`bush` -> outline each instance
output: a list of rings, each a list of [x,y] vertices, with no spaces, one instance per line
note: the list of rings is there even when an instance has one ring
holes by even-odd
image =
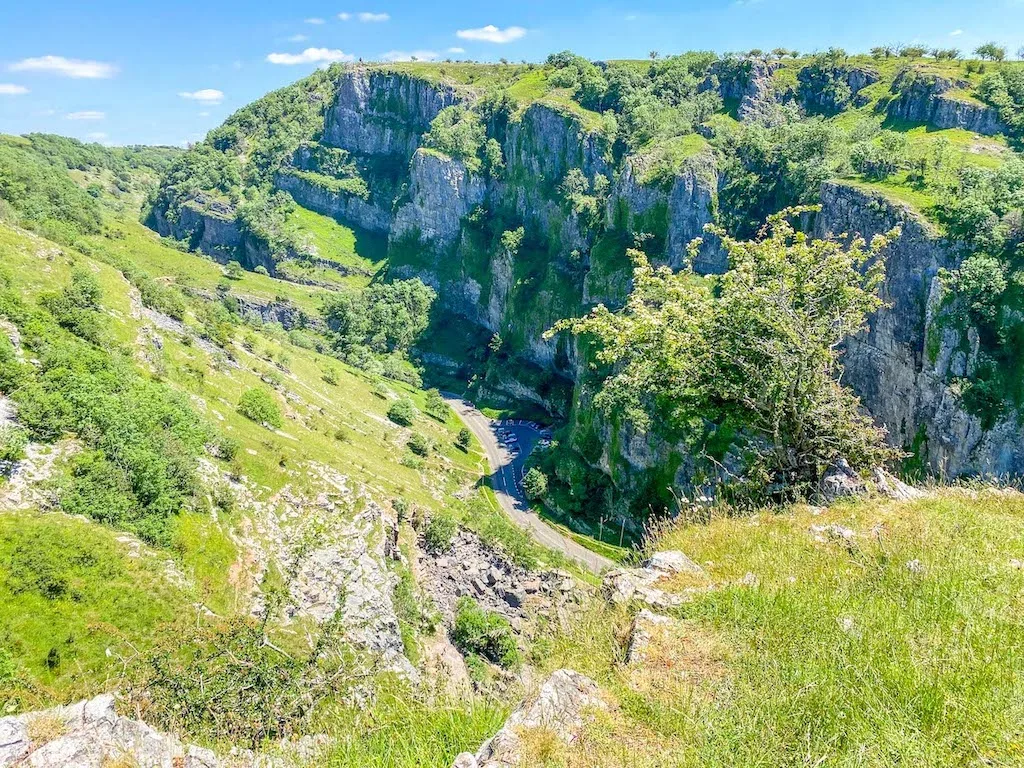
[[[430,520],[424,532],[424,540],[426,548],[431,552],[438,553],[448,551],[458,530],[458,524],[452,516],[441,513],[434,515]]]
[[[17,427],[9,425],[0,426],[0,461],[12,462],[17,461],[24,457],[24,450],[28,443],[28,436],[26,431]]]
[[[523,490],[527,498],[532,501],[536,501],[541,499],[546,495],[548,488],[548,481],[546,475],[539,468],[534,467],[527,472],[523,479]]]
[[[401,426],[409,427],[414,423],[416,415],[416,411],[411,399],[404,397],[395,401],[389,408],[387,412],[388,418],[393,422]]]
[[[433,448],[431,440],[425,436],[419,433],[414,433],[411,437],[407,444],[408,448],[415,454],[422,457],[428,456]]]
[[[242,396],[239,401],[238,410],[242,415],[259,424],[263,424],[275,428],[280,428],[283,422],[279,407],[272,394],[264,388],[249,388]]]
[[[437,389],[432,389],[427,392],[425,400],[425,411],[434,418],[443,423],[447,418],[449,411],[450,410]]]
[[[468,452],[472,439],[472,435],[469,429],[465,427],[462,427],[459,432],[456,441],[457,445],[464,451]]]
[[[452,634],[453,642],[465,653],[477,654],[505,668],[513,668],[519,665],[520,657],[514,633],[508,620],[498,614],[480,607],[476,601],[466,595],[458,600]]]

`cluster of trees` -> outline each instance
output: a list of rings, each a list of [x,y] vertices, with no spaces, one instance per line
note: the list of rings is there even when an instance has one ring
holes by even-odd
[[[639,65],[634,62],[610,62],[600,67],[568,51],[549,56],[546,63],[553,70],[549,81],[556,87],[567,88],[582,106],[595,112],[610,113],[615,117],[609,124],[628,148],[635,149],[653,140],[691,133],[695,127],[723,107],[715,88],[702,87],[718,57],[711,52],[695,52],[653,60],[648,64]]]
[[[43,297],[38,307],[27,306],[8,285],[0,293],[0,313],[18,325],[23,342],[39,364],[35,366],[20,362],[6,338],[0,339],[0,389],[17,404],[20,422],[34,440],[50,441],[72,433],[84,443],[84,449],[73,458],[70,476],[59,494],[61,508],[134,533],[154,544],[169,544],[171,517],[191,504],[196,486],[195,463],[210,435],[209,429],[191,408],[186,397],[163,384],[143,379],[135,370],[129,353],[122,356],[106,333],[99,288],[90,272],[75,270],[68,286],[62,292]]]
[[[324,315],[330,329],[333,347],[343,358],[357,360],[365,356],[366,352],[381,354],[406,351],[427,326],[430,308],[436,296],[436,292],[417,278],[389,283],[374,283],[360,293],[337,293],[324,302]]]

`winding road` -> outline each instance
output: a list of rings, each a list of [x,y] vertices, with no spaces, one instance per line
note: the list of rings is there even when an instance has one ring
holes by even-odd
[[[503,427],[517,436],[522,453],[513,457],[502,445],[496,434],[498,423],[486,417],[470,403],[450,393],[442,393],[446,401],[483,446],[491,469],[491,486],[501,507],[517,525],[527,531],[535,541],[543,546],[564,553],[597,574],[616,565],[613,561],[589,550],[550,526],[531,511],[519,483],[526,459],[539,439],[540,433],[530,424],[510,422]]]

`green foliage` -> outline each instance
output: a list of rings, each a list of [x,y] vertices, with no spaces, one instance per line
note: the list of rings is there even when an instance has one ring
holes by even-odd
[[[287,653],[268,639],[266,622],[247,617],[210,622],[183,620],[165,630],[163,641],[136,663],[132,673],[133,696],[147,700],[149,717],[160,727],[210,741],[226,740],[257,749],[268,740],[286,738],[299,732],[319,703],[343,691],[348,680],[342,659],[332,649],[331,636],[337,632],[336,622],[330,620],[311,651],[299,656]]]
[[[737,238],[752,237],[767,217],[787,207],[816,202],[822,182],[834,177],[846,162],[843,133],[834,125],[820,120],[800,120],[790,114],[782,123],[770,127],[755,123],[743,123],[739,129],[724,135],[719,145],[726,156],[720,170],[727,180],[720,193],[719,206],[723,225]]]
[[[266,424],[273,428],[279,428],[284,424],[279,407],[274,397],[270,391],[261,387],[254,387],[245,391],[239,401],[238,410],[242,415],[259,424]]]
[[[426,412],[439,421],[444,422],[447,418],[450,412],[448,407],[440,393],[437,389],[427,390],[424,406]]]
[[[415,454],[422,457],[427,457],[433,449],[432,441],[427,437],[420,433],[413,433],[406,445]]]
[[[30,371],[15,366],[16,376],[0,376],[13,386],[8,392],[18,407],[19,420],[34,440],[50,441],[69,433],[79,436],[86,448],[72,460],[71,474],[60,491],[60,506],[69,513],[78,514],[133,532],[154,543],[167,543],[171,518],[192,501],[195,488],[195,461],[208,437],[208,429],[192,410],[186,397],[161,384],[141,379],[129,360],[91,342],[92,334],[82,334],[81,317],[99,313],[99,288],[92,273],[75,270],[71,285],[41,302],[50,312],[12,311],[25,343],[40,363]],[[63,325],[80,336],[64,332]]]
[[[0,426],[0,462],[12,462],[17,461],[24,457],[24,451],[28,443],[28,435],[26,430],[8,424]]]
[[[1002,61],[1006,58],[1007,52],[1006,48],[993,42],[989,42],[981,45],[976,48],[974,52],[980,58],[993,61]]]
[[[484,151],[486,135],[483,123],[478,113],[461,106],[453,105],[440,111],[430,125],[430,130],[423,136],[423,145],[444,153],[453,158],[461,160],[470,171],[479,172],[483,166],[481,156]]]
[[[375,283],[359,294],[339,293],[325,301],[324,314],[330,328],[335,349],[345,356],[365,354],[360,347],[376,353],[405,352],[427,327],[430,308],[436,296],[435,291],[417,278],[386,283]]]
[[[979,85],[978,94],[980,98],[998,109],[1000,118],[1018,141],[1024,139],[1024,68],[1001,70],[986,76]]]
[[[412,402],[409,398],[404,397],[395,401],[388,409],[387,415],[390,420],[399,425],[409,427],[414,423],[416,416],[416,410]]]
[[[781,482],[789,493],[807,493],[830,463],[843,456],[858,468],[869,467],[889,457],[881,434],[860,411],[857,399],[839,384],[838,343],[861,328],[867,316],[881,305],[876,292],[883,274],[881,260],[866,267],[883,249],[887,240],[878,237],[869,247],[859,239],[847,249],[829,240],[811,241],[794,230],[783,217],[802,213],[797,209],[770,218],[765,239],[741,243],[716,230],[730,254],[730,267],[714,292],[687,274],[650,266],[642,253],[634,252],[634,288],[624,309],[614,314],[601,305],[587,318],[560,322],[555,329],[589,334],[599,341],[598,361],[614,367],[594,401],[607,415],[622,414],[644,431],[660,420],[684,432],[702,431],[704,422],[731,425],[750,438],[741,442],[746,470],[726,484],[760,497]]]
[[[91,234],[99,231],[101,226],[100,209],[97,201],[72,181],[64,168],[50,164],[29,149],[0,139],[0,201],[6,201],[17,214],[16,222],[63,243],[68,243],[79,233]]]
[[[472,434],[468,428],[464,427],[459,430],[456,442],[458,446],[464,451],[468,451],[472,440]]]
[[[435,553],[442,553],[450,550],[455,536],[458,531],[458,524],[454,518],[447,514],[433,514],[424,531],[423,535],[425,545],[428,550]]]
[[[464,596],[458,600],[452,634],[453,641],[464,654],[475,654],[488,659],[506,668],[517,668],[521,660],[513,630],[508,620],[499,614],[486,610],[470,597]]]
[[[548,486],[547,476],[535,466],[526,472],[522,482],[523,491],[528,499],[532,501],[536,501],[541,499],[547,494]]]

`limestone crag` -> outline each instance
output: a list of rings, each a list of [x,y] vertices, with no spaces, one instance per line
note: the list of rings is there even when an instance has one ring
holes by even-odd
[[[233,750],[230,756],[220,756],[211,750],[182,742],[176,735],[156,730],[142,721],[117,715],[115,695],[105,694],[64,707],[0,718],[0,768],[107,768],[124,765],[134,768],[283,768],[313,759],[322,745],[322,738],[306,737],[297,742],[282,742],[270,753],[257,754],[249,750]]]
[[[420,240],[432,242],[437,247],[447,247],[459,236],[464,218],[484,200],[486,189],[484,181],[479,175],[469,172],[463,163],[432,150],[420,149],[414,154],[410,167],[410,201],[398,210],[391,235],[395,240],[409,233],[415,234]]]
[[[536,694],[527,698],[509,717],[499,732],[481,746],[476,754],[465,753],[456,758],[453,768],[510,768],[524,764],[531,756],[523,752],[524,737],[531,731],[541,729],[568,745],[579,736],[591,714],[606,709],[608,705],[601,697],[597,684],[591,679],[572,670],[562,669],[553,673],[540,687]]]
[[[391,226],[390,200],[386,205],[369,201],[351,193],[343,191],[336,191],[319,186],[295,175],[282,172],[275,175],[275,187],[289,193],[299,205],[320,214],[344,221],[372,232],[387,233]]]
[[[815,225],[816,236],[854,234],[869,238],[900,226],[901,233],[886,251],[886,277],[879,294],[887,306],[870,318],[868,329],[847,341],[844,357],[844,382],[855,390],[877,422],[887,427],[891,443],[900,446],[917,445],[931,470],[951,476],[985,474],[1002,476],[1024,472],[1024,428],[1012,417],[1005,417],[986,430],[979,417],[968,413],[952,385],[957,377],[967,375],[975,347],[956,329],[936,323],[943,288],[937,274],[940,268],[956,268],[961,255],[908,207],[846,184],[826,184],[822,191],[822,210]],[[929,336],[939,341],[929,352]]]
[[[989,136],[1006,133],[1006,127],[1001,121],[995,108],[970,99],[955,96],[951,92],[958,88],[965,88],[967,84],[939,76],[916,73],[906,73],[894,82],[892,89],[894,96],[887,106],[888,118],[926,124],[938,129],[958,128]]]

